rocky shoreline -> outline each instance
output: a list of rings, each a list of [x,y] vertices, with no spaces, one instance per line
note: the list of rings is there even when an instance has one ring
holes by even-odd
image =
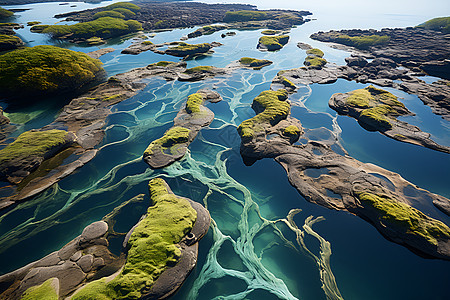
[[[70,297],[76,299],[76,294],[89,283],[104,278],[111,279],[118,276],[127,261],[128,251],[128,242],[134,231],[144,218],[126,234],[118,234],[113,228],[116,218],[124,207],[144,200],[145,195],[141,194],[125,202],[101,220],[88,225],[81,234],[60,249],[37,261],[31,263],[13,272],[0,276],[0,299],[19,299],[29,290],[42,285],[48,280],[54,280],[57,284],[53,285],[56,298]],[[198,253],[198,241],[207,233],[210,222],[209,212],[201,205],[187,198],[183,198],[196,212],[195,222],[190,231],[186,233],[178,244],[181,254],[175,265],[167,268],[160,274],[146,293],[146,297],[157,299],[169,296],[179,288],[196,264]],[[124,236],[122,252],[118,255],[114,255],[109,249],[109,239],[119,235]],[[174,195],[170,188],[163,180],[159,179],[160,183],[165,185],[168,195]]]

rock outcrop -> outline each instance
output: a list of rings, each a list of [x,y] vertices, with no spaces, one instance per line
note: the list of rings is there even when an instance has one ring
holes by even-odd
[[[165,133],[163,137],[152,142],[145,151],[143,155],[144,161],[153,168],[160,168],[165,167],[182,158],[185,154],[190,143],[194,140],[201,128],[209,125],[214,120],[214,113],[203,105],[206,102],[219,102],[223,98],[216,92],[208,90],[199,90],[197,93],[189,95],[185,107],[181,109],[174,120],[174,126]]]
[[[122,279],[126,276],[122,270],[127,269],[127,275],[139,272],[140,265],[135,263],[152,255],[157,258],[145,263],[154,267],[146,270],[149,276],[144,290],[133,285],[127,292],[139,295],[145,298],[159,299],[171,295],[179,288],[196,264],[198,252],[198,241],[207,233],[210,223],[209,213],[203,206],[189,199],[175,196],[165,182],[161,179],[153,179],[149,184],[152,203],[147,212],[141,219],[127,234],[115,232],[113,226],[123,207],[130,204],[143,201],[144,195],[137,196],[125,202],[101,220],[88,225],[81,234],[59,250],[52,253],[13,272],[0,276],[0,299],[19,299],[26,294],[31,296],[36,289],[48,288],[59,299],[70,297],[74,299],[82,299],[87,294],[98,297],[106,289],[116,286],[124,287]],[[148,243],[146,249],[136,246],[156,231],[160,238],[175,236],[175,242],[163,240],[168,244]],[[123,247],[120,255],[114,255],[109,248],[109,239],[118,236],[124,236]],[[164,260],[172,250],[176,254],[173,260]],[[92,284],[97,286],[93,295],[90,290]],[[105,295],[106,299],[117,299],[110,294]],[[140,279],[144,279],[144,273],[140,273]]]
[[[237,128],[242,140],[241,151],[245,163],[250,164],[261,158],[274,158],[286,171],[290,182],[307,201],[332,209],[349,211],[372,223],[387,238],[425,255],[450,260],[450,230],[444,223],[429,217],[412,207],[414,203],[432,201],[437,207],[450,216],[450,211],[446,208],[450,203],[450,199],[421,190],[394,173],[373,165],[360,162],[346,155],[341,155],[334,151],[340,148],[329,131],[330,140],[315,140],[314,136],[315,130],[323,131],[321,135],[326,135],[328,129],[303,130],[299,121],[289,117],[289,108],[286,91],[265,91],[255,99],[253,105],[257,116],[244,122]],[[296,127],[303,143],[293,145],[291,137],[284,134],[291,125]],[[414,193],[405,193],[406,190],[414,190]]]

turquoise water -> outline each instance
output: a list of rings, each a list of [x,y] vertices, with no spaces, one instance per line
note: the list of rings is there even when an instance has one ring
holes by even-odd
[[[321,242],[328,241],[332,247],[322,255],[330,255],[330,273],[334,274],[336,286],[330,288],[346,299],[445,299],[450,291],[448,283],[449,262],[421,258],[404,247],[387,241],[368,223],[348,213],[332,211],[306,202],[290,184],[282,167],[270,159],[261,160],[250,166],[245,166],[239,153],[240,140],[235,127],[255,114],[250,106],[253,99],[262,91],[269,89],[271,81],[278,71],[301,66],[306,53],[295,46],[299,40],[320,47],[329,61],[341,63],[349,53],[332,49],[324,44],[308,40],[309,33],[335,24],[336,20],[321,19],[317,19],[292,30],[290,43],[279,52],[269,53],[255,50],[260,31],[238,31],[236,36],[222,39],[220,33],[189,40],[193,43],[219,41],[224,44],[212,56],[187,62],[189,66],[210,65],[221,67],[244,56],[274,60],[274,64],[259,71],[237,70],[230,75],[193,83],[167,82],[159,78],[150,79],[147,87],[135,96],[114,106],[107,121],[105,138],[99,146],[100,152],[91,162],[40,195],[5,212],[0,217],[0,273],[11,271],[58,249],[80,233],[85,226],[101,218],[121,203],[143,192],[148,196],[147,183],[152,177],[163,176],[176,194],[188,197],[207,206],[214,221],[208,234],[200,244],[198,265],[173,299],[326,299],[316,261],[322,259],[319,248]],[[449,197],[450,160],[448,155],[392,140],[376,132],[367,132],[352,118],[338,115],[326,105],[331,94],[361,88],[365,85],[339,79],[335,84],[304,86],[292,98],[292,116],[299,119],[305,128],[320,138],[321,126],[330,129],[349,154],[362,161],[374,163],[397,173],[418,186]],[[207,105],[215,114],[214,123],[201,131],[184,158],[171,166],[160,170],[151,170],[140,158],[149,143],[173,125],[173,119],[189,94],[200,88],[213,88],[223,96],[224,102]],[[449,123],[433,115],[416,97],[392,90],[415,115],[407,121],[423,127],[444,144],[450,144]],[[109,76],[162,60],[178,60],[172,57],[146,52],[136,56],[119,54],[132,41],[128,40],[112,45],[117,50],[101,58]],[[51,122],[67,99],[62,99],[60,105],[26,109],[30,120],[20,126],[19,130],[34,129]],[[116,231],[127,232],[145,211],[146,204],[133,204],[116,225]],[[305,234],[304,242],[311,255],[296,240],[295,231],[287,226],[287,216],[292,209],[302,209],[292,219],[298,227],[308,224],[319,235]],[[22,16],[21,22],[44,19],[62,9],[57,3],[47,4],[45,11],[33,10]],[[159,33],[151,40],[157,43],[174,41],[194,30],[194,28]],[[449,218],[431,207],[427,212],[449,224]],[[81,48],[64,45],[87,53],[98,48]],[[311,225],[308,216],[325,218]],[[399,20],[415,20],[422,17],[413,15]],[[377,23],[373,19],[367,19],[367,24]]]

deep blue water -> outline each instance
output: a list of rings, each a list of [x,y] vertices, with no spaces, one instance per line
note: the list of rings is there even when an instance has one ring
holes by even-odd
[[[80,233],[85,226],[100,219],[121,203],[140,193],[146,194],[147,203],[131,205],[114,228],[120,232],[127,232],[144,212],[148,203],[147,183],[152,177],[163,176],[176,194],[188,197],[207,206],[215,223],[200,244],[198,265],[173,299],[327,299],[322,291],[318,267],[314,260],[300,249],[293,232],[282,221],[292,209],[303,209],[293,219],[300,228],[308,216],[326,218],[312,226],[314,230],[331,244],[331,269],[336,279],[337,286],[344,299],[445,299],[450,291],[448,283],[449,262],[422,258],[403,247],[386,240],[367,222],[348,213],[332,211],[307,202],[289,183],[282,167],[272,160],[264,159],[245,167],[239,152],[240,140],[235,127],[255,114],[250,106],[254,97],[270,87],[271,80],[280,70],[301,67],[306,53],[295,46],[298,41],[307,42],[321,48],[330,62],[342,63],[349,54],[308,39],[309,34],[329,24],[326,19],[318,19],[291,30],[291,42],[280,51],[271,53],[255,50],[260,31],[238,31],[236,36],[221,39],[221,32],[187,41],[194,43],[218,41],[224,44],[212,56],[188,62],[189,67],[204,65],[223,67],[244,56],[268,59],[275,63],[259,71],[237,70],[230,75],[193,83],[167,82],[159,78],[150,79],[147,87],[135,96],[114,106],[107,121],[105,138],[99,147],[99,153],[91,162],[40,195],[9,210],[0,216],[0,273],[11,271],[58,249]],[[394,141],[378,133],[363,130],[354,119],[337,114],[327,106],[328,100],[333,93],[346,92],[367,86],[339,79],[335,84],[304,87],[292,96],[292,116],[299,119],[307,130],[316,130],[324,127],[334,132],[349,155],[361,161],[373,163],[400,174],[410,182],[433,192],[449,197],[450,160],[448,155],[416,146]],[[201,88],[213,88],[223,96],[224,102],[207,105],[215,114],[214,123],[201,131],[184,158],[171,166],[160,170],[151,170],[140,158],[148,144],[173,125],[173,119],[189,95]],[[436,116],[414,96],[390,89],[417,116],[404,119],[423,128],[444,144],[450,144],[449,124]],[[101,58],[109,76],[162,60],[178,61],[173,57],[146,52],[136,56],[119,54],[132,41],[128,40],[105,46],[117,49]],[[67,99],[61,99],[61,104],[12,110],[21,126],[15,134],[50,123]],[[51,15],[69,9],[56,3],[24,5],[33,9],[20,14],[20,22],[39,20],[51,22]],[[175,41],[196,28],[157,33],[151,40],[156,43]],[[29,33],[27,27],[19,34],[35,39],[30,45],[52,43],[43,36]],[[319,241],[308,234],[304,241],[311,252],[319,256]],[[98,49],[62,45],[71,49],[86,52]],[[449,223],[448,217],[435,211],[429,212]],[[339,131],[333,127],[333,118],[337,121]],[[272,225],[265,226],[263,221],[270,221]]]

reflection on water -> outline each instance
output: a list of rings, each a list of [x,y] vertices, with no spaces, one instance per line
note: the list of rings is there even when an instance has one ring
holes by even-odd
[[[403,247],[387,241],[368,223],[348,213],[337,212],[306,202],[290,184],[282,167],[270,159],[261,160],[248,167],[243,164],[239,151],[240,139],[235,129],[242,121],[254,116],[251,102],[261,91],[269,89],[271,81],[278,71],[301,66],[306,53],[296,47],[296,42],[304,40],[317,26],[312,22],[291,30],[291,41],[282,51],[271,53],[257,51],[256,44],[261,31],[239,31],[236,36],[222,39],[219,33],[194,39],[192,43],[219,41],[225,45],[216,49],[212,56],[188,62],[189,66],[210,65],[221,67],[244,56],[273,60],[274,64],[261,70],[238,70],[227,76],[194,83],[167,82],[159,78],[150,79],[147,87],[135,96],[112,107],[98,155],[91,162],[40,195],[0,215],[0,272],[8,272],[58,249],[80,233],[85,226],[100,219],[120,204],[138,194],[147,192],[147,181],[158,176],[164,177],[175,193],[202,203],[209,209],[213,220],[209,233],[200,243],[198,264],[174,299],[340,299],[341,295],[346,299],[429,299],[429,290],[438,299],[443,299],[450,291],[447,283],[449,262],[423,259]],[[305,128],[305,133],[310,139],[339,141],[350,155],[364,162],[370,162],[399,173],[413,184],[450,197],[448,186],[450,163],[448,155],[416,146],[397,142],[375,132],[367,132],[352,118],[337,115],[327,104],[330,96],[337,92],[345,92],[366,86],[339,79],[335,84],[303,86],[290,99],[293,105],[292,116],[299,119]],[[151,141],[158,138],[173,125],[173,119],[189,95],[201,88],[213,89],[223,96],[223,102],[207,105],[217,116],[208,128],[202,129],[183,159],[164,169],[152,170],[141,160],[142,153]],[[421,124],[434,136],[449,144],[448,124],[428,112],[417,97],[393,90],[416,116],[407,120],[414,124]],[[131,41],[112,46],[118,50],[101,58],[110,75],[161,60],[177,60],[172,57],[147,52],[136,56],[119,54]],[[130,212],[117,223],[116,231],[128,231],[146,209],[143,204],[130,205]],[[194,29],[181,29],[157,34],[152,41],[158,43],[176,40]],[[348,53],[331,49],[315,41],[332,61],[341,62]],[[311,177],[317,177],[322,174],[310,168]],[[12,119],[23,120],[19,110]],[[27,17],[32,22],[38,17],[32,14]],[[54,112],[48,116],[48,123],[55,116]],[[30,128],[42,126],[31,122]],[[96,48],[83,48],[87,52]]]

